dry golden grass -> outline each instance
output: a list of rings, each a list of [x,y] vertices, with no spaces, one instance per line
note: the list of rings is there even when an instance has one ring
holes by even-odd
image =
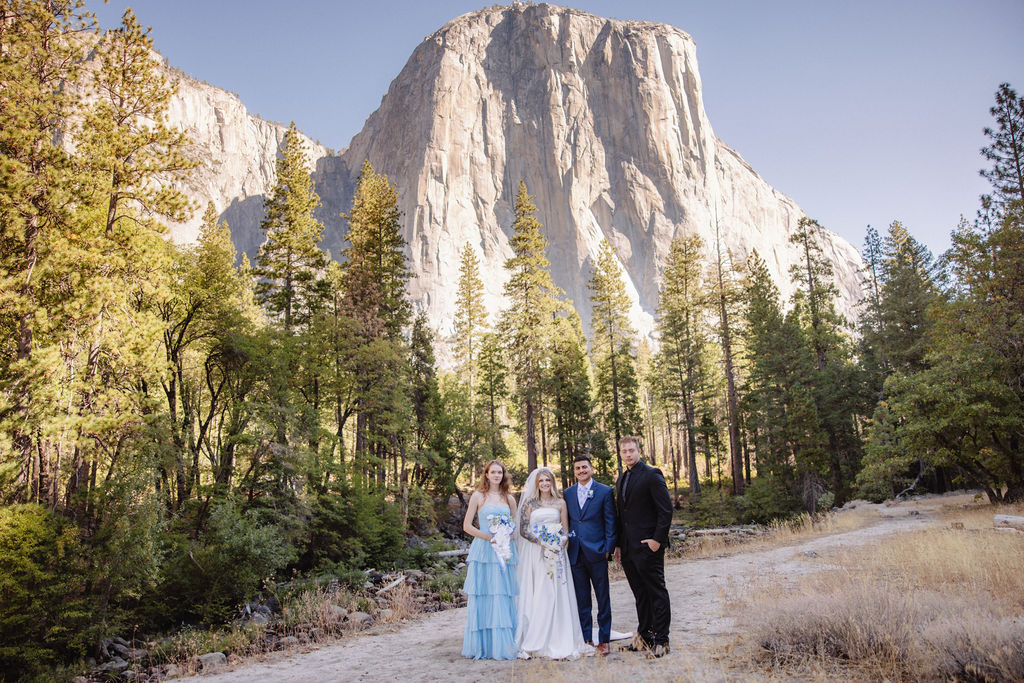
[[[861,548],[828,558],[833,569],[814,574],[787,588],[787,582],[771,581],[744,604],[734,606],[737,618],[747,623],[755,649],[747,652],[747,670],[801,677],[882,680],[947,680],[1024,681],[1024,535],[993,530],[992,514],[1022,514],[1024,506],[1001,508],[946,503],[933,509],[940,514],[942,526],[886,538],[870,548]]]
[[[392,610],[391,614],[384,620],[388,623],[398,623],[415,616],[422,612],[422,605],[416,601],[415,593],[413,587],[407,584],[403,584],[388,592],[385,599],[387,607]]]
[[[791,519],[774,522],[766,526],[764,533],[753,535],[691,537],[683,544],[677,544],[669,550],[669,559],[693,559],[713,557],[724,557],[736,554],[782,547],[827,535],[857,530],[877,521],[879,517],[878,506],[868,506],[816,515],[803,514]]]

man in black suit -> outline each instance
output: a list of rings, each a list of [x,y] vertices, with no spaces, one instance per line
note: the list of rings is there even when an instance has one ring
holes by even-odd
[[[633,436],[626,436],[619,441],[619,454],[627,468],[617,481],[618,530],[615,558],[622,566],[635,599],[638,618],[637,636],[627,650],[646,652],[647,656],[660,657],[669,653],[670,602],[664,576],[664,557],[672,515],[671,500],[662,471],[642,463],[639,440]]]

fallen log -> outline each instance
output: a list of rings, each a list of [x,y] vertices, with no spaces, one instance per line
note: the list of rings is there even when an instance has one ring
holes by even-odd
[[[1001,530],[1010,529],[1021,532],[1024,532],[1024,517],[1020,516],[1004,515],[998,514],[994,516],[994,527]]]
[[[399,577],[387,585],[383,587],[377,591],[377,595],[381,595],[386,592],[396,587],[401,584],[406,580],[407,576],[404,574]]]
[[[446,557],[463,556],[468,555],[469,551],[468,549],[458,549],[456,550],[440,551],[436,553],[436,557]]]

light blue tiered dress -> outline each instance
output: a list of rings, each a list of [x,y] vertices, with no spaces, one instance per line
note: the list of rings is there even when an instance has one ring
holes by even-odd
[[[468,569],[462,592],[468,595],[467,617],[462,654],[466,658],[503,660],[515,659],[517,655],[515,638],[517,621],[516,607],[515,603],[517,590],[515,566],[517,559],[514,542],[511,546],[512,556],[504,566],[489,541],[474,537],[468,556]],[[487,516],[493,514],[511,514],[507,506],[483,505],[478,512],[479,527],[483,530],[488,530]]]

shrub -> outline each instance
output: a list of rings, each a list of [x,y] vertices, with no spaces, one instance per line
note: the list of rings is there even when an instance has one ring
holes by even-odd
[[[334,481],[331,491],[318,497],[313,509],[313,518],[309,526],[309,535],[299,563],[301,569],[333,567],[336,571],[339,566],[357,569],[390,565],[399,557],[404,545],[404,539],[398,507],[389,504],[383,496],[364,490],[343,479]]]
[[[259,590],[264,579],[270,577],[294,559],[294,550],[275,526],[260,524],[254,511],[242,512],[229,500],[216,505],[211,511],[205,529],[195,540],[180,533],[168,535],[166,548],[167,558],[158,592],[153,601],[160,611],[151,615],[154,622],[166,625],[180,621],[198,619],[206,623],[221,623],[232,616],[237,606]]]
[[[738,498],[737,503],[742,521],[763,524],[780,519],[790,518],[800,510],[800,503],[791,493],[785,484],[780,478],[766,476],[754,478],[746,488],[744,496]]]
[[[90,604],[85,594],[87,569],[76,526],[35,503],[0,508],[0,671],[17,671],[28,675],[58,662],[82,656],[87,643],[93,638]]]
[[[728,491],[715,487],[707,487],[699,498],[691,501],[686,509],[688,515],[695,525],[705,527],[721,526],[739,523],[739,512],[733,498]]]

